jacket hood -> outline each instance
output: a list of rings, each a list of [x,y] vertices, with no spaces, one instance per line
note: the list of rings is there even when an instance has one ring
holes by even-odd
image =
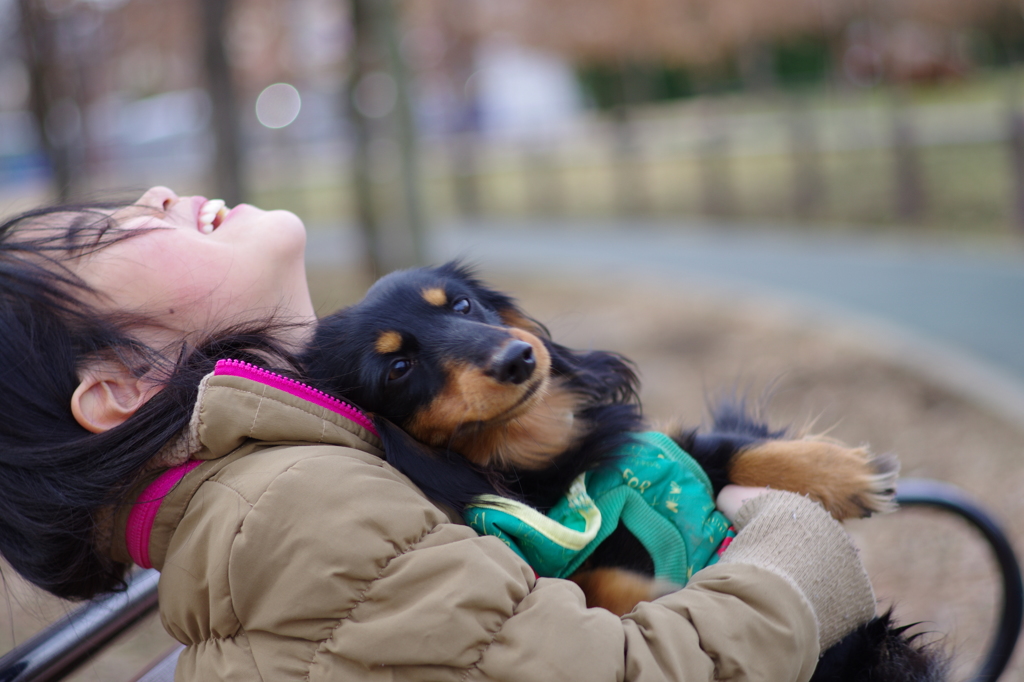
[[[228,463],[259,448],[295,442],[346,446],[383,459],[382,444],[369,418],[355,407],[300,382],[240,361],[222,360],[202,382],[189,426],[178,441],[159,455],[162,464],[172,468],[149,471],[135,487],[115,516],[111,555],[115,560],[159,568],[160,548],[154,545],[159,537],[168,536],[199,485]]]
[[[199,448],[190,458],[208,460],[223,457],[234,450],[247,440],[268,441],[298,441],[341,445],[361,449],[372,448],[377,455],[382,455],[380,441],[370,419],[355,407],[305,384],[240,361],[223,360],[218,362],[215,371],[203,380],[194,413],[192,423]]]

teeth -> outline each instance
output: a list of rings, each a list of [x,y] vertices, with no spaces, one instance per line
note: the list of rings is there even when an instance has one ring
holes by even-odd
[[[201,208],[199,216],[199,230],[205,234],[211,234],[220,223],[226,215],[226,205],[224,201],[219,199],[214,199],[206,202]]]

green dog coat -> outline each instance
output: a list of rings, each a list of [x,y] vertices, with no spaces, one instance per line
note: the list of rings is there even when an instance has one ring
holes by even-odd
[[[653,560],[656,578],[684,585],[695,571],[718,561],[718,552],[734,534],[728,519],[716,510],[710,480],[698,463],[665,434],[655,432],[638,433],[609,464],[578,476],[564,497],[546,515],[522,503],[495,495],[483,495],[465,509],[464,520],[480,534],[496,536],[527,561],[540,576],[564,578],[574,573],[621,522],[641,542]]]

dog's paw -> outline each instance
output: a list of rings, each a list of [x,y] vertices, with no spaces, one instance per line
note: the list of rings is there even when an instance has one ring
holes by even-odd
[[[851,448],[835,443],[814,440],[828,449],[821,455],[828,458],[826,465],[831,468],[831,476],[824,477],[819,485],[809,493],[821,502],[836,519],[865,517],[895,510],[896,485],[900,467],[897,457],[892,454],[875,454],[865,447]]]
[[[864,447],[851,448],[827,439],[808,438],[799,440],[777,440],[762,442],[737,454],[730,468],[729,479],[740,485],[764,486],[806,494],[819,502],[838,520],[860,517],[893,510],[899,463],[894,455],[876,455]]]
[[[600,607],[622,616],[632,611],[640,602],[652,600],[678,590],[683,586],[669,581],[657,579],[620,568],[597,568],[579,571],[569,578],[581,587],[584,593],[588,607]]]
[[[851,502],[861,510],[861,516],[869,516],[875,513],[884,513],[894,511],[897,507],[895,499],[897,481],[900,469],[899,459],[892,453],[873,454],[865,448],[860,448],[866,452],[866,463],[870,471],[867,476],[866,485],[852,495]]]

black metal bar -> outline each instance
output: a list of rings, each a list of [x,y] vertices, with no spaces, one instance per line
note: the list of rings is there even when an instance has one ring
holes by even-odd
[[[985,662],[970,682],[995,682],[1003,672],[1012,655],[1020,633],[1024,611],[1024,588],[1019,564],[1009,540],[998,523],[975,501],[961,489],[953,485],[939,481],[920,479],[901,479],[896,498],[901,507],[920,506],[934,507],[955,513],[970,523],[982,534],[994,553],[1002,577],[1003,599],[995,635]]]
[[[128,580],[128,588],[123,592],[109,595],[82,606],[48,627],[0,658],[0,682],[48,682],[61,679],[131,626],[156,608],[159,573],[154,570],[136,572]]]

